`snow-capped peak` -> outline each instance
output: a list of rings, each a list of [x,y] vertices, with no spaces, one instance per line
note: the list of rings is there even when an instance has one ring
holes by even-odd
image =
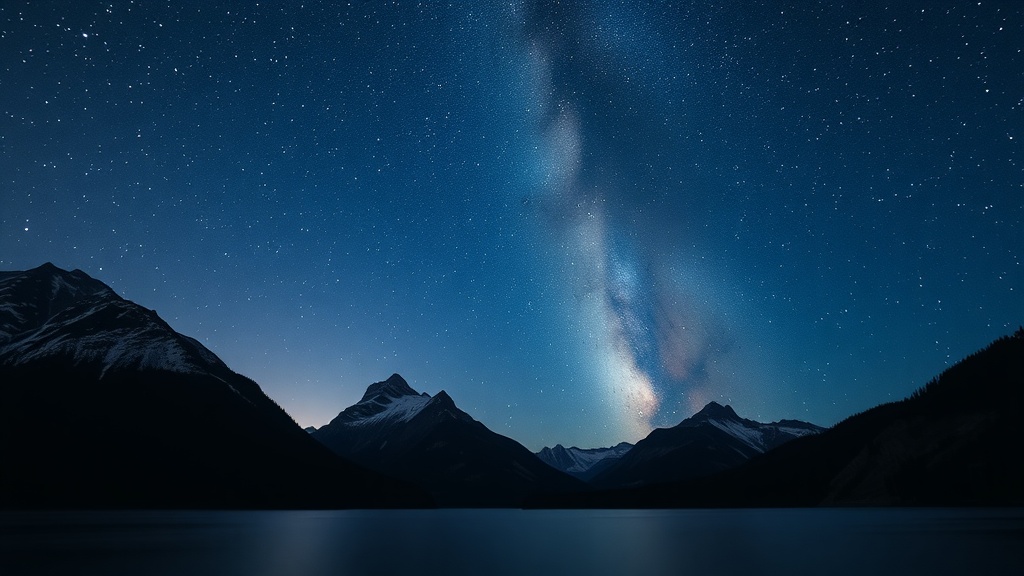
[[[348,426],[365,426],[389,421],[398,422],[407,422],[422,411],[432,399],[428,393],[419,393],[412,389],[400,375],[394,374],[386,380],[369,385],[359,402],[345,409],[332,421]]]
[[[708,423],[712,425],[749,446],[758,452],[764,452],[766,448],[763,436],[763,430],[758,426],[750,426],[736,419],[708,419]]]
[[[394,398],[387,398],[386,401],[376,403],[381,409],[370,416],[350,422],[349,425],[356,426],[364,426],[386,421],[407,422],[420,413],[430,400],[430,396],[425,393],[421,395],[404,395]]]
[[[559,444],[552,448],[545,447],[535,454],[544,462],[557,469],[579,478],[588,478],[594,470],[620,458],[634,446],[629,443],[623,442],[615,446],[604,448],[583,449],[576,447],[566,448]]]
[[[402,376],[396,373],[384,381],[371,384],[366,390],[360,402],[369,401],[379,397],[395,398],[399,398],[403,396],[417,396],[421,395],[411,388]]]
[[[195,340],[178,334],[154,312],[120,297],[104,284],[78,270],[67,272],[48,263],[29,271],[0,273],[0,363],[17,365],[40,360],[65,359],[76,365],[91,365],[98,369],[100,377],[115,369],[135,370],[154,369],[183,373],[227,370],[226,366],[212,353]]]
[[[785,426],[780,423],[770,423],[766,424],[742,418],[728,405],[724,406],[712,401],[691,417],[683,422],[680,426],[696,426],[708,424],[722,431],[758,452],[764,452],[772,448],[785,440],[819,432],[820,428],[811,424],[789,420]]]

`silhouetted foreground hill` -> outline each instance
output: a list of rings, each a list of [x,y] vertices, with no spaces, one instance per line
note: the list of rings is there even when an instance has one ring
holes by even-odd
[[[752,459],[738,467],[711,477],[624,490],[578,494],[571,497],[535,499],[530,506],[571,507],[776,507],[813,506],[1024,506],[1024,355],[1024,330],[1019,330],[954,365],[909,398],[899,402],[882,405],[849,418],[822,433],[799,438]]]
[[[311,438],[251,380],[235,373],[196,340],[178,334],[153,312],[117,296],[110,288],[80,271],[68,272],[48,264],[26,272],[0,272],[0,508],[217,507],[414,507],[431,503],[424,493],[339,458]]]
[[[414,391],[400,375],[394,374],[385,381],[371,384],[360,401],[344,410],[328,424],[312,432],[312,436],[339,454],[369,468],[407,481],[424,489],[442,506],[502,507],[519,506],[528,496],[538,493],[575,491],[587,488],[584,483],[549,466],[516,441],[492,431],[457,407],[449,395],[443,390],[433,397]]]

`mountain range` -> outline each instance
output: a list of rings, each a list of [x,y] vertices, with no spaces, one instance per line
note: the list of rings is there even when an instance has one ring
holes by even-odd
[[[905,400],[884,404],[855,415],[818,434],[807,435],[756,456],[735,467],[710,476],[535,500],[530,506],[638,508],[713,507],[901,506],[1024,506],[1024,421],[1024,327],[953,365]]]
[[[821,432],[820,426],[793,420],[764,424],[738,417],[731,408],[713,402],[675,427],[655,430],[634,446],[626,442],[610,448],[585,449],[556,446],[533,454],[512,439],[494,433],[459,408],[444,390],[433,397],[415,391],[396,373],[386,380],[370,385],[359,402],[347,408],[325,426],[309,431],[312,436],[341,456],[373,470],[405,480],[426,490],[443,506],[517,506],[527,498],[588,492],[593,488],[633,486],[706,476],[726,470],[795,438]]]
[[[656,430],[636,443],[596,449],[556,446],[534,454],[514,440],[493,432],[460,409],[444,390],[432,396],[415,390],[399,374],[370,385],[361,399],[322,427],[303,430],[250,379],[234,372],[197,340],[177,333],[157,313],[122,298],[103,283],[78,270],[66,271],[49,264],[23,272],[0,273],[0,508],[291,508],[488,506],[629,507],[881,505],[1024,505],[1024,459],[1018,457],[1024,436],[1024,328],[951,367],[911,397],[855,415],[828,429],[791,419],[766,424],[739,417],[731,407],[712,403],[674,427]]]
[[[672,481],[711,475],[738,466],[754,456],[768,451],[794,439],[820,432],[823,428],[802,421],[788,420],[766,424],[739,417],[731,407],[711,402],[701,410],[674,427],[656,429],[592,478],[592,484],[599,487],[631,486]]]
[[[634,446],[626,441],[611,447],[586,449],[575,447],[566,448],[559,444],[553,447],[546,447],[535,454],[548,465],[582,480],[588,481],[619,459]]]
[[[234,372],[196,340],[177,333],[154,312],[122,298],[103,283],[78,270],[69,272],[48,264],[23,272],[0,272],[0,463],[0,508],[237,507],[281,508],[394,506],[413,507],[433,505],[429,498],[419,490],[334,456],[306,434],[255,382]]]

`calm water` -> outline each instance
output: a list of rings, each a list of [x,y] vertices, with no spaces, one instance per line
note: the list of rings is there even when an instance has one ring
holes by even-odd
[[[854,510],[546,511],[486,510],[380,511],[0,513],[0,573],[6,576],[59,574],[308,575],[377,574],[586,574],[590,575],[763,574],[1024,574],[1024,510]]]

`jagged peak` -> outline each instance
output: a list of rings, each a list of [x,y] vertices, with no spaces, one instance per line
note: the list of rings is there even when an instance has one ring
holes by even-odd
[[[712,401],[691,417],[695,419],[721,419],[725,418],[736,419],[740,419],[733,409],[730,405],[722,405],[714,401]]]
[[[384,381],[373,383],[366,390],[360,402],[365,401],[381,396],[385,396],[391,398],[396,398],[406,396],[417,396],[421,395],[409,386],[405,379],[396,373]]]
[[[445,390],[441,390],[432,398],[431,402],[439,404],[449,404],[454,407],[455,405],[454,400],[450,396]]]
[[[577,452],[588,453],[609,452],[619,450],[624,450],[633,447],[633,444],[623,441],[615,445],[606,447],[586,448],[581,448],[576,446],[568,447],[568,448],[559,443],[549,447],[543,447],[541,452]]]
[[[424,412],[428,412],[435,415],[446,415],[455,419],[470,422],[474,421],[472,417],[457,406],[449,394],[445,391],[441,390],[428,401],[424,408]]]
[[[35,281],[44,280],[50,280],[54,282],[54,294],[61,287],[69,287],[73,293],[82,290],[88,293],[101,293],[108,296],[117,296],[110,287],[79,269],[74,270],[70,272],[59,267],[50,262],[46,262],[36,267],[22,271],[6,273],[7,278],[12,279],[18,278],[25,279],[31,279]]]
[[[94,280],[87,274],[78,269],[71,271],[66,270],[55,265],[48,261],[36,267],[25,271],[24,274],[49,276],[70,277],[85,280]]]

